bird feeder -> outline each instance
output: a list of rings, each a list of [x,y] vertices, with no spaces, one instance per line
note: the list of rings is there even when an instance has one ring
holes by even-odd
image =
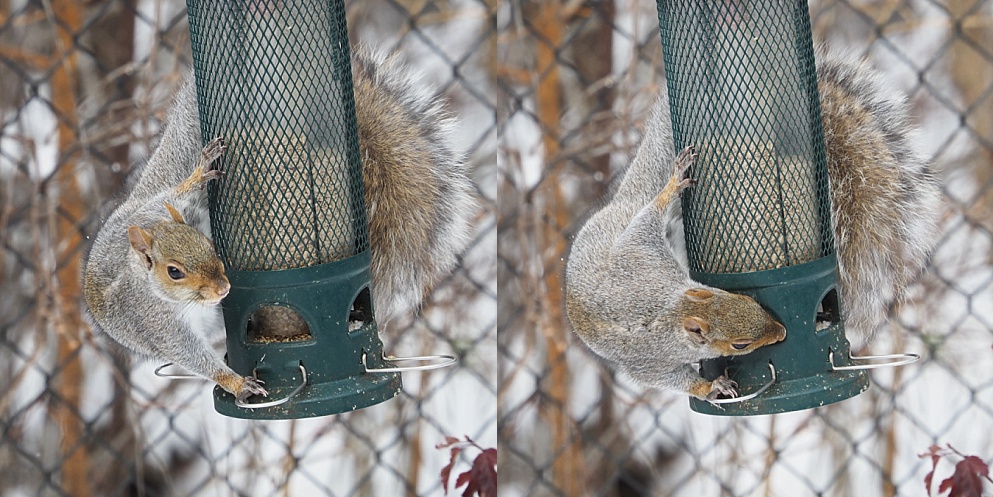
[[[839,298],[837,262],[832,231],[829,186],[807,0],[750,0],[734,2],[707,0],[657,0],[675,148],[694,146],[700,155],[690,173],[696,183],[682,194],[683,219],[691,277],[699,282],[752,297],[788,330],[785,340],[745,355],[704,361],[700,373],[709,381],[724,373],[738,384],[741,397],[708,402],[691,398],[691,408],[702,413],[725,415],[769,414],[817,407],[852,397],[868,389],[867,365],[851,359]]]
[[[218,387],[214,388],[215,410],[227,416],[262,419],[300,418],[346,412],[382,402],[396,396],[402,387],[398,370],[385,361],[372,306],[369,247],[353,97],[349,46],[342,0],[248,1],[188,0],[188,8],[202,136],[205,141],[221,135],[229,146],[221,165],[226,175],[209,186],[210,220],[216,246],[231,284],[230,294],[222,303],[227,334],[227,363],[238,374],[256,376],[270,393],[268,398],[253,397],[242,403]]]

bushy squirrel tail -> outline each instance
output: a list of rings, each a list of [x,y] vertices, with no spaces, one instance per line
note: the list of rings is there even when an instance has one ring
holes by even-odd
[[[869,342],[877,329],[885,320],[888,305],[902,297],[906,286],[919,275],[936,240],[941,204],[939,183],[919,150],[917,132],[910,124],[905,96],[888,86],[868,62],[819,48],[817,68],[833,209],[833,219],[842,289],[841,301],[846,319],[846,329],[855,346]]]
[[[474,211],[473,188],[468,176],[465,157],[454,148],[453,131],[454,121],[433,94],[433,88],[417,82],[395,54],[390,56],[360,47],[353,52],[353,77],[360,150],[362,159],[372,262],[371,269],[377,318],[384,321],[399,313],[419,306],[425,289],[430,287],[455,266],[458,256],[468,244],[470,217]]]

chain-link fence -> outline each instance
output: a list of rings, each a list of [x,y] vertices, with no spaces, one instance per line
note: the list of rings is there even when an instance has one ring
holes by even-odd
[[[449,451],[434,448],[448,436],[469,436],[485,448],[496,445],[496,142],[494,66],[496,2],[489,0],[440,1],[402,0],[350,1],[347,6],[351,41],[400,53],[425,84],[432,84],[460,121],[457,139],[469,156],[479,209],[473,213],[473,240],[455,272],[430,292],[420,313],[379,324],[386,351],[401,357],[447,352],[461,358],[457,367],[405,375],[403,392],[396,399],[356,412],[329,417],[281,421],[249,421],[227,418],[215,413],[208,382],[170,381],[151,374],[157,363],[136,361],[90,329],[81,316],[80,259],[101,221],[118,200],[132,170],[150,155],[172,96],[191,62],[186,6],[181,0],[0,1],[0,334],[0,496],[237,495],[440,495],[439,471],[449,462]],[[467,468],[474,454],[469,450],[455,466],[455,475]],[[261,2],[256,8],[279,8],[278,2]]]
[[[561,1],[542,2],[515,0],[498,5],[499,177],[499,422],[501,495],[631,496],[636,495],[927,496],[924,480],[932,462],[917,457],[933,444],[948,445],[989,462],[993,457],[993,200],[993,3],[988,0],[810,1],[815,42],[864,55],[909,99],[914,121],[922,128],[919,143],[941,178],[945,200],[940,241],[925,274],[912,287],[906,303],[892,310],[892,323],[864,353],[917,352],[924,356],[917,365],[873,371],[871,389],[851,400],[817,409],[779,415],[740,418],[712,417],[689,411],[685,395],[645,390],[614,374],[575,338],[562,310],[563,267],[572,237],[604,199],[636,150],[644,118],[664,80],[656,3],[644,0]],[[951,464],[939,463],[934,486],[951,472]]]

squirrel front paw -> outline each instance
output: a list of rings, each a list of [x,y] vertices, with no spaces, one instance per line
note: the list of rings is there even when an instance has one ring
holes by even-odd
[[[656,205],[661,209],[665,209],[681,194],[679,193],[694,183],[694,181],[686,176],[687,171],[695,162],[697,158],[697,154],[695,150],[692,146],[688,146],[679,152],[674,162],[674,167],[673,174],[663,189],[657,196],[655,200]]]
[[[240,401],[244,402],[250,397],[254,395],[260,395],[264,397],[268,397],[268,393],[261,385],[261,381],[251,376],[241,377],[242,383],[240,390],[236,395],[236,398]]]
[[[707,396],[708,400],[716,399],[718,395],[725,395],[732,398],[739,396],[735,388],[739,385],[735,381],[730,379],[726,375],[722,375],[711,382],[711,390]]]
[[[206,163],[211,163],[221,156],[226,150],[226,146],[223,137],[217,137],[208,142],[207,145],[202,149],[203,159]]]
[[[201,182],[205,182],[222,176],[225,173],[216,167],[217,161],[227,150],[223,137],[217,137],[212,140],[203,148],[201,159],[198,165],[202,166],[202,171]]]
[[[202,186],[212,179],[219,178],[224,175],[224,171],[216,168],[217,160],[228,151],[228,147],[224,142],[224,137],[219,136],[209,142],[204,146],[200,156],[200,160],[197,164],[197,169],[199,173],[199,182]]]
[[[680,192],[696,182],[686,175],[690,167],[694,164],[698,157],[698,154],[693,146],[687,146],[678,153],[674,163],[674,170],[673,179],[676,183],[676,193]]]
[[[191,175],[174,189],[174,194],[181,195],[188,193],[195,190],[203,190],[208,182],[213,179],[219,178],[225,174],[214,165],[217,159],[226,152],[227,148],[222,137],[217,137],[210,141],[202,150],[201,155]]]
[[[241,376],[231,371],[223,371],[214,375],[212,379],[222,388],[236,397],[240,401],[244,401],[253,395],[268,396],[268,392],[261,386],[261,381],[251,376]]]

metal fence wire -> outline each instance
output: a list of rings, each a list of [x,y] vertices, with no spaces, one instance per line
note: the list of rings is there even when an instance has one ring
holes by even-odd
[[[563,313],[562,275],[571,240],[588,216],[605,201],[636,150],[643,122],[665,77],[655,1],[631,0],[548,2],[513,0],[499,4],[498,101],[499,144],[498,299],[500,494],[510,496],[699,496],[861,496],[928,495],[924,480],[932,461],[917,456],[945,443],[989,462],[993,457],[993,202],[993,3],[988,0],[810,0],[813,41],[865,56],[909,102],[913,120],[922,130],[916,139],[941,180],[944,199],[940,239],[924,275],[913,284],[905,302],[891,309],[891,323],[863,353],[917,352],[925,356],[917,365],[871,372],[872,388],[850,400],[816,409],[778,415],[734,418],[707,416],[690,411],[685,395],[641,389],[594,357],[574,335]],[[935,475],[933,489],[952,472],[952,465],[942,460]]]
[[[150,156],[172,96],[192,63],[186,4],[178,0],[99,0],[90,2],[13,0],[0,5],[0,335],[0,496],[328,495],[438,495],[443,491],[438,472],[449,462],[449,451],[434,448],[449,436],[469,436],[483,447],[496,446],[496,144],[494,51],[496,2],[492,0],[381,0],[345,2],[351,43],[400,53],[423,83],[432,85],[460,122],[456,139],[469,158],[478,209],[472,213],[472,241],[453,274],[436,285],[419,312],[378,324],[387,352],[405,357],[445,352],[461,358],[457,367],[405,375],[403,392],[391,401],[348,414],[299,420],[251,421],[228,418],[215,413],[208,383],[196,381],[172,381],[153,376],[154,363],[133,360],[105,337],[95,335],[81,316],[80,261],[89,241],[117,201],[134,168]],[[474,453],[467,449],[456,463],[454,474],[469,468]],[[280,7],[263,0],[251,8]]]

